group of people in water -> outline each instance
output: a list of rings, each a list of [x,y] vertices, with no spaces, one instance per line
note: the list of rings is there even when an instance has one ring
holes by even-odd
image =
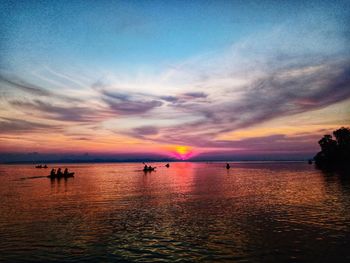
[[[148,171],[153,171],[157,168],[156,167],[152,167],[150,164],[149,166],[145,164],[144,169],[143,167],[143,171],[147,172]]]
[[[150,164],[148,167],[148,165],[144,163],[144,166],[143,171],[147,172],[149,171],[153,171],[157,168],[156,167],[152,167]],[[168,168],[170,167],[170,164],[168,163],[164,166]]]
[[[68,168],[65,168],[63,173],[60,167],[59,169],[58,167],[57,171],[53,168],[50,173],[50,177],[52,178],[59,177],[66,177],[74,174],[75,173],[70,173],[68,170]]]

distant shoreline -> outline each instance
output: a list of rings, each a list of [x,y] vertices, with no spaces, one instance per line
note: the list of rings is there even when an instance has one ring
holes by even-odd
[[[92,164],[125,163],[168,163],[166,162],[173,163],[189,163],[187,162],[196,163],[223,163],[227,162],[234,163],[253,163],[251,164],[258,163],[303,163],[307,161],[306,159],[304,160],[214,160],[210,161],[206,160],[120,160],[88,160],[90,161],[84,160],[72,160],[38,161],[22,161],[4,162],[0,162],[1,165],[11,165],[24,164],[22,165],[29,164],[33,165],[36,164]]]

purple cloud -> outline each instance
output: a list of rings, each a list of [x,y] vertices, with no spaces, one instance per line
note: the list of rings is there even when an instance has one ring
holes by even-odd
[[[208,95],[203,92],[186,92],[188,93],[183,93],[183,97],[184,96],[187,98],[193,99],[200,98],[206,98]]]
[[[50,119],[54,119],[63,121],[82,122],[86,122],[95,121],[100,118],[99,112],[95,112],[91,109],[86,107],[64,106],[59,106],[47,103],[39,100],[35,100],[31,102],[15,100],[14,101],[10,101],[11,105],[12,105],[24,111],[36,111],[38,117],[42,117]]]
[[[114,93],[102,91],[102,98],[104,102],[106,102],[112,111],[118,114],[125,115],[133,115],[142,114],[147,112],[155,108],[162,106],[164,102],[157,100],[145,98],[132,98],[132,96],[120,93]]]
[[[75,103],[81,100],[64,95],[54,92],[48,90],[39,86],[29,83],[25,82],[20,79],[16,77],[12,77],[11,79],[2,75],[0,75],[0,81],[17,89],[27,93],[27,94],[37,96],[51,98],[56,98],[56,99],[72,103]]]
[[[143,127],[134,128],[133,131],[136,136],[140,136],[155,135],[158,133],[158,128],[153,126],[141,126]]]
[[[350,98],[350,60],[336,60],[332,62],[315,63],[303,61],[300,65],[294,65],[279,67],[275,67],[273,71],[267,73],[265,77],[261,77],[242,89],[239,100],[229,101],[230,96],[234,97],[234,93],[227,92],[227,100],[218,103],[207,101],[200,103],[192,103],[182,100],[181,96],[171,99],[174,103],[169,106],[191,116],[195,115],[202,117],[198,120],[181,124],[181,130],[177,125],[173,126],[159,127],[157,141],[165,143],[170,141],[175,144],[183,144],[201,147],[223,148],[240,147],[252,143],[256,148],[261,141],[261,137],[256,141],[245,140],[242,145],[238,142],[218,141],[213,140],[218,134],[248,127],[279,117],[288,116],[326,107],[333,104]],[[268,139],[293,141],[289,138],[278,137],[282,134]],[[273,150],[269,142],[265,145]],[[196,94],[197,98],[205,95]]]
[[[0,128],[1,126],[0,133],[3,134],[21,134],[36,132],[40,132],[45,131],[49,129],[51,130],[54,129],[59,129],[59,127],[50,125],[23,120],[11,118],[1,118],[0,121]]]

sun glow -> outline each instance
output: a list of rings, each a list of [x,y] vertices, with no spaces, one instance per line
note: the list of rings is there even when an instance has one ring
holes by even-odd
[[[176,158],[183,160],[187,160],[188,159],[193,155],[193,151],[192,147],[186,146],[176,146],[175,149],[175,154]]]

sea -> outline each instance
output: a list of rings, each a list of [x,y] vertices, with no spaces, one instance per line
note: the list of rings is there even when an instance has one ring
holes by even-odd
[[[350,262],[350,181],[349,174],[321,171],[304,162],[232,162],[229,171],[225,167],[226,163],[214,162],[173,162],[168,169],[164,163],[150,163],[158,168],[154,172],[142,172],[143,163],[49,164],[49,169],[37,169],[32,165],[0,165],[0,262]],[[75,173],[75,177],[64,179],[51,179],[46,177],[53,167],[67,168]]]

